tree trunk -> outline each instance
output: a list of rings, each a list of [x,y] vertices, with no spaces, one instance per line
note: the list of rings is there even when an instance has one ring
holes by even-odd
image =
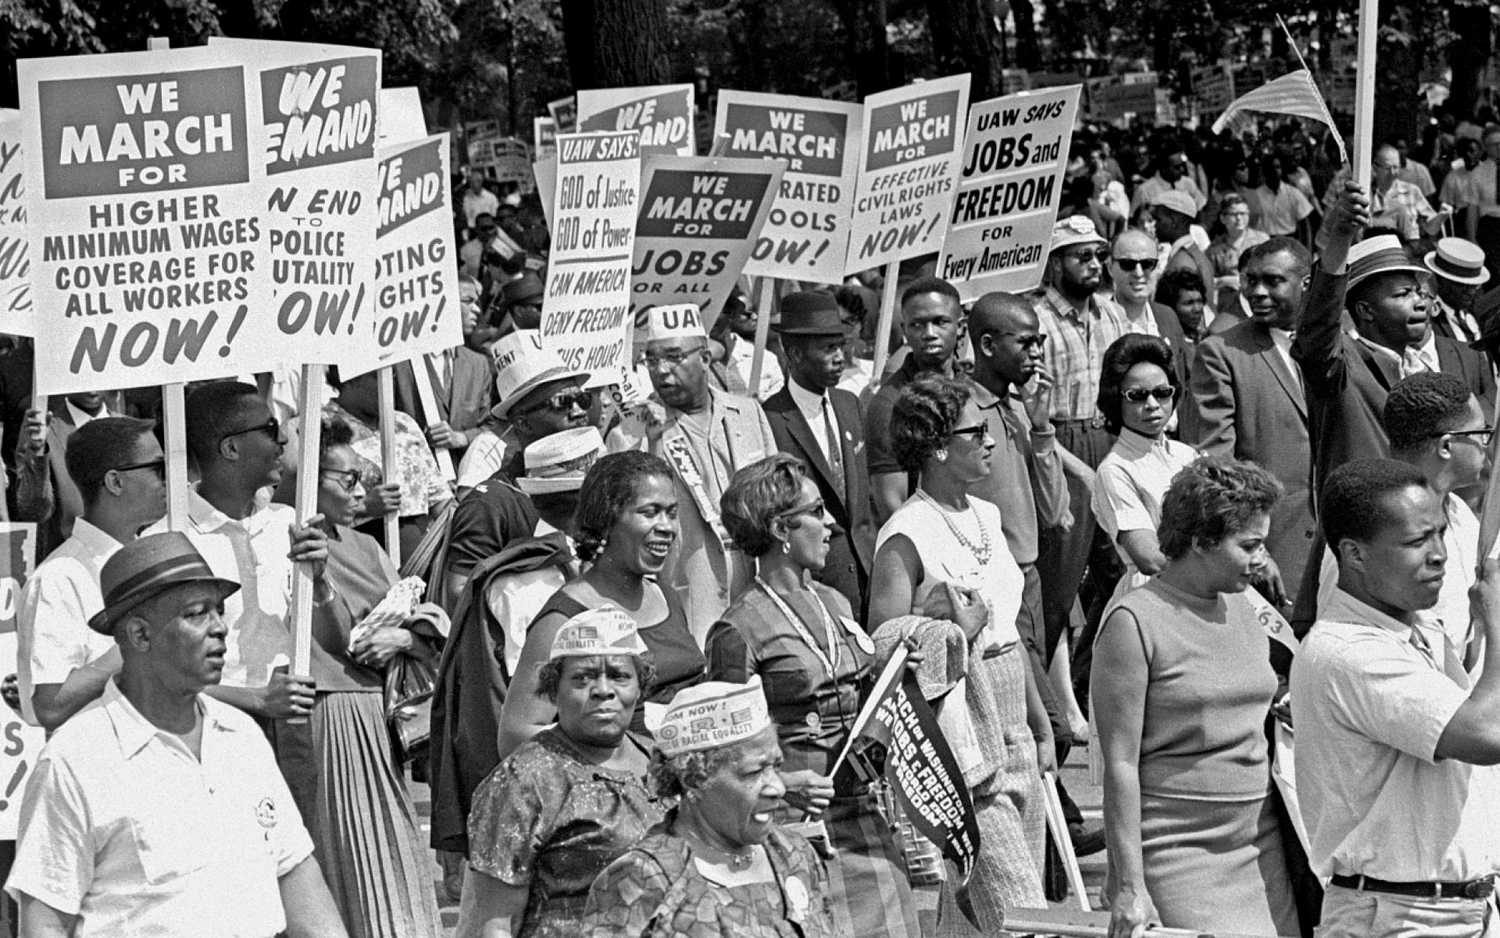
[[[1372,126],[1374,146],[1392,135],[1405,136],[1408,140],[1417,139],[1418,91],[1421,67],[1422,43],[1414,38],[1408,43],[1382,37],[1377,43],[1376,93]],[[1388,23],[1409,36],[1415,37],[1419,27],[1413,21],[1413,12],[1408,6],[1382,1],[1380,15],[1381,23]]]
[[[1447,52],[1448,62],[1452,70],[1451,93],[1448,105],[1456,115],[1471,115],[1479,103],[1482,75],[1493,49],[1492,16],[1487,2],[1465,2],[1461,0],[1449,8],[1449,28],[1454,38]]]
[[[890,71],[890,57],[886,39],[886,0],[831,0],[844,28],[850,73],[854,76],[859,96],[863,97],[889,88],[891,84]]]
[[[941,75],[969,72],[972,76],[971,100],[978,101],[999,95],[1002,91],[1001,50],[998,30],[995,24],[996,9],[994,0],[928,0],[929,25],[931,30],[935,62]]]
[[[1010,4],[1015,25],[1016,39],[1016,65],[1020,68],[1030,70],[1039,70],[1041,65],[1040,47],[1034,19],[1035,9],[1031,0],[1011,0]]]
[[[669,81],[668,51],[664,38],[668,29],[665,0],[562,0],[564,39],[574,86],[579,89],[660,84]]]

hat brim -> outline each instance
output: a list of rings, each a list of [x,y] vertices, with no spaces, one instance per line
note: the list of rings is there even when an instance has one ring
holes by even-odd
[[[1350,277],[1346,284],[1346,290],[1372,277],[1393,273],[1406,272],[1416,274],[1432,273],[1427,267],[1408,262],[1388,265],[1364,272],[1357,277]]]
[[[779,334],[786,335],[831,336],[843,336],[845,333],[843,328],[812,326],[800,326],[784,327],[778,324],[773,324],[772,329]]]
[[[542,372],[523,382],[504,400],[497,403],[491,409],[491,414],[498,418],[505,418],[516,403],[542,384],[573,378],[587,380],[591,372],[563,367]]]
[[[529,496],[546,495],[580,491],[584,477],[583,474],[547,478],[534,478],[523,476],[515,480],[517,486],[521,491]]]
[[[174,588],[195,583],[210,583],[219,587],[221,601],[241,589],[241,583],[210,576],[181,578],[166,582],[129,594],[113,604],[107,606],[88,620],[87,624],[93,631],[106,635],[113,635],[113,621],[127,614],[142,604]]]
[[[1079,235],[1054,241],[1049,252],[1055,252],[1062,249],[1079,245],[1106,244],[1108,240],[1097,234],[1092,235]]]
[[[1487,268],[1481,267],[1479,273],[1470,277],[1458,276],[1437,266],[1436,261],[1437,253],[1435,250],[1427,253],[1422,260],[1428,272],[1453,282],[1478,286],[1488,283],[1490,279],[1490,274]]]

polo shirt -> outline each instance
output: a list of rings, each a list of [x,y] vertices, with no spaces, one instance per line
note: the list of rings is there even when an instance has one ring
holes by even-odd
[[[1444,730],[1469,695],[1469,682],[1458,654],[1438,629],[1393,618],[1337,589],[1295,656],[1290,674],[1293,721],[1296,728],[1296,785],[1310,842],[1310,862],[1317,875],[1364,875],[1392,881],[1464,881],[1494,872],[1500,859],[1500,812],[1495,811],[1495,769],[1435,758],[1435,749]],[[1429,652],[1412,644],[1415,631]]]
[[[201,754],[196,758],[181,738],[150,723],[122,694],[112,679],[101,698],[61,727],[41,753],[21,803],[16,859],[5,889],[13,896],[28,895],[66,914],[79,916],[74,938],[149,938],[200,935],[222,938],[271,938],[287,925],[277,881],[312,855],[312,843],[262,732],[247,715],[200,694],[195,702],[202,722]]]
[[[23,717],[33,725],[39,725],[31,702],[37,685],[61,685],[71,673],[116,647],[114,640],[91,629],[86,622],[104,608],[99,578],[104,564],[122,545],[108,534],[81,517],[75,520],[71,535],[40,565],[27,581],[21,597],[17,631],[17,672]]]

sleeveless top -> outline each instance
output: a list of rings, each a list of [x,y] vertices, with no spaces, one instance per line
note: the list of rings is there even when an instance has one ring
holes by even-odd
[[[646,646],[656,673],[652,690],[641,702],[668,703],[682,688],[700,683],[704,678],[707,661],[689,630],[686,615],[674,590],[661,587],[668,609],[667,616],[659,622],[640,628],[639,633]],[[558,590],[538,613],[534,622],[553,612],[569,618],[587,610],[586,606],[562,590]],[[630,728],[633,733],[645,734],[644,707],[638,704]]]
[[[1117,609],[1128,612],[1131,620],[1108,627],[1132,628],[1143,650],[1148,670],[1138,766],[1141,793],[1148,795],[1226,802],[1252,801],[1265,796],[1270,780],[1264,723],[1279,684],[1269,661],[1268,638],[1254,603],[1244,593],[1225,593],[1209,601],[1186,593],[1156,578],[1110,605],[1105,619]],[[1095,668],[1108,668],[1111,662],[1096,655]]]

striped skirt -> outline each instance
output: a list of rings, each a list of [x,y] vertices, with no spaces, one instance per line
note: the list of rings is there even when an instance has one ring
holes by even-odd
[[[376,692],[319,693],[310,721],[317,768],[315,806],[307,824],[323,874],[351,938],[438,938],[442,933],[435,894],[433,861],[420,834],[416,811],[395,764],[384,719],[383,694]]]
[[[919,938],[923,934],[918,923],[918,903],[908,882],[903,859],[895,845],[892,832],[875,807],[873,796],[835,799],[826,815],[826,826],[835,855],[826,863],[829,879],[828,896],[838,934],[862,938]]]

